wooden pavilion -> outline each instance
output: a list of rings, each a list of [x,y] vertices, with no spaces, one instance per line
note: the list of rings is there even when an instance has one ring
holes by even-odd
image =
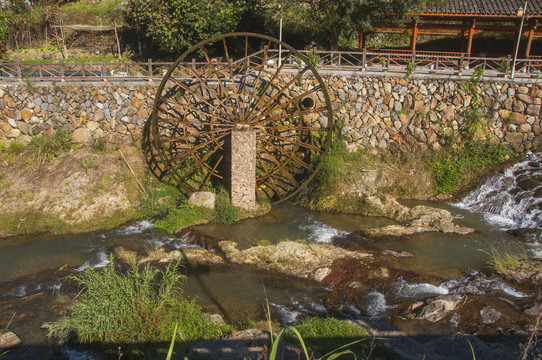
[[[532,41],[536,38],[542,38],[542,0],[450,0],[447,6],[436,6],[430,7],[420,14],[412,14],[415,20],[402,27],[379,27],[371,32],[378,33],[403,33],[407,30],[410,36],[410,50],[415,54],[417,39],[421,35],[458,36],[461,40],[459,49],[452,53],[461,53],[469,57],[473,51],[472,45],[474,35],[486,32],[515,35],[514,47],[510,49],[503,49],[503,54],[514,54],[522,37],[526,37],[527,41],[523,55],[526,59],[530,57]],[[366,37],[369,33],[359,31],[359,49],[363,50],[366,46]],[[522,36],[518,36],[520,31]]]

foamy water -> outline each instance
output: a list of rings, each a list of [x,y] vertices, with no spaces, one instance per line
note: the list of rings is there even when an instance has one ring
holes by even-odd
[[[498,226],[503,229],[532,228],[542,227],[542,181],[542,153],[530,153],[524,161],[517,163],[500,174],[492,177],[478,189],[472,192],[460,202],[453,205],[475,212],[481,213],[487,221]]]
[[[315,242],[320,242],[331,243],[335,237],[344,236],[348,234],[348,232],[342,231],[330,226],[311,217],[307,217],[304,224],[300,225],[300,229],[308,233],[306,236],[307,240]]]

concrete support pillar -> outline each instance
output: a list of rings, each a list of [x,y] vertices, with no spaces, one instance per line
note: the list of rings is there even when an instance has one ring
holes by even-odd
[[[230,147],[230,192],[232,205],[248,209],[252,209],[256,207],[256,148],[257,144],[256,139],[256,131],[247,129],[248,130],[235,130],[231,132]]]

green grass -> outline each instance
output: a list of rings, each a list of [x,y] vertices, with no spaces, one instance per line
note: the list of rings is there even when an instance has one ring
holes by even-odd
[[[125,357],[142,357],[155,358],[156,352],[161,350],[158,344],[168,341],[174,331],[179,344],[185,351],[188,345],[198,340],[221,337],[231,331],[230,326],[213,324],[197,304],[182,297],[182,284],[186,277],[179,272],[180,263],[171,263],[163,270],[148,264],[141,268],[134,262],[126,272],[119,271],[111,256],[111,263],[101,270],[87,269],[81,274],[69,278],[81,287],[81,293],[75,298],[70,312],[51,325],[49,336],[59,337],[62,342],[97,343],[115,348],[121,345]]]
[[[28,147],[29,151],[33,152],[39,162],[46,162],[57,156],[74,148],[74,145],[71,140],[71,136],[69,133],[62,130],[57,130],[52,135],[42,134],[33,137]]]
[[[368,353],[371,342],[367,339],[368,335],[365,329],[355,325],[346,320],[342,320],[330,317],[322,318],[312,317],[304,320],[293,325],[299,332],[308,348],[323,355],[343,346],[356,341],[361,341],[347,348],[360,355],[364,352]],[[287,331],[288,337],[293,338],[294,333]]]
[[[93,25],[110,25],[113,20],[118,17],[117,22],[121,23],[120,9],[118,8],[122,1],[123,0],[107,0],[103,1],[81,0],[83,1],[73,2],[62,6],[61,11],[64,15],[66,24],[81,24],[81,23]]]
[[[184,227],[197,224],[203,221],[212,219],[213,215],[213,210],[204,207],[188,205],[189,204],[183,204],[177,208],[171,209],[164,218],[155,222],[154,226],[157,228],[162,229],[171,234]]]
[[[236,207],[231,204],[230,197],[229,193],[225,189],[221,188],[216,197],[216,201],[215,218],[218,223],[225,224],[233,224],[238,221],[239,217],[239,211]]]
[[[141,193],[139,197],[139,208],[136,217],[141,218],[151,218],[165,213],[175,208],[180,201],[184,197],[177,187],[169,185],[164,185],[158,188],[150,189],[145,193]]]
[[[449,193],[455,191],[464,175],[469,170],[476,172],[482,171],[485,167],[503,162],[507,156],[511,153],[504,145],[493,143],[487,140],[470,141],[463,147],[448,148],[431,156],[429,160],[429,168],[432,172],[436,181],[437,190],[442,193]]]
[[[489,250],[485,251],[490,257],[488,264],[492,270],[499,274],[508,275],[519,267],[522,259],[523,260],[528,258],[525,248],[521,243],[519,243],[512,245],[504,245],[500,244],[495,246],[491,246]]]

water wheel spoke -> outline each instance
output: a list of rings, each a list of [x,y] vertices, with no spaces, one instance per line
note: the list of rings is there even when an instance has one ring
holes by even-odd
[[[260,94],[256,97],[256,101],[252,104],[259,104],[263,102],[263,97],[266,93],[271,84],[277,79],[279,79],[279,75],[285,66],[287,62],[283,62],[277,69],[274,73],[269,81],[265,84],[263,88],[259,90]],[[248,113],[246,115],[245,121],[249,121],[247,120],[255,117],[251,115],[255,107],[251,106]],[[256,83],[253,90],[252,96],[254,99],[254,96],[258,90]],[[291,49],[287,56],[290,56],[292,53]],[[264,66],[264,62],[261,65],[262,69]]]
[[[179,160],[184,158],[190,155],[192,155],[199,150],[213,143],[216,143],[217,147],[217,148],[221,148],[223,146],[217,141],[228,135],[229,134],[224,134],[215,139],[210,140],[197,145],[195,147],[191,148],[184,153],[177,155],[170,160],[174,163],[175,163]]]
[[[310,165],[306,163],[302,160],[298,158],[293,155],[295,152],[288,152],[272,143],[269,143],[269,145],[276,149],[279,152],[287,157],[287,158],[292,160],[303,167],[312,172],[314,170]]]
[[[210,96],[214,99],[219,101],[219,106],[221,106],[220,110],[214,103],[208,102],[203,93],[203,88],[200,86],[198,86],[193,89],[188,87],[177,80],[173,78],[173,81],[183,88],[188,94],[199,100],[210,107],[216,112],[222,114],[227,114],[228,108],[221,99],[218,94],[215,90],[208,86],[207,81],[200,77],[198,85],[204,85],[204,88],[209,92]],[[188,98],[188,103],[196,105],[201,105],[201,103],[193,102]],[[199,89],[202,94],[198,94],[197,90]],[[167,101],[165,97],[163,101]],[[172,103],[178,105],[180,103]],[[185,93],[183,96],[187,95]]]
[[[256,121],[260,121],[272,113],[283,109],[288,107],[293,104],[295,104],[297,111],[300,111],[299,105],[299,101],[310,95],[315,92],[321,90],[321,85],[319,85],[303,93],[291,98],[285,102],[277,105],[273,107],[265,107],[264,112],[260,112],[255,115],[248,123],[252,123]],[[321,110],[326,108],[318,108]]]
[[[219,179],[223,179],[223,176],[220,175],[217,170],[216,170],[223,159],[224,156],[222,154],[221,156],[216,163],[212,168],[212,170],[206,163],[205,166],[210,170],[199,189],[201,191],[206,184],[213,175],[219,178]]]
[[[234,114],[235,118],[240,119],[238,110],[235,102],[233,101],[232,100],[226,87],[222,81],[221,77],[219,76],[219,72],[217,72],[215,66],[210,58],[208,54],[205,50],[201,50],[213,72],[213,74],[216,74],[216,78],[218,82],[219,86],[227,99],[232,106],[231,109],[233,109]],[[232,84],[232,87],[235,88],[234,84]],[[230,71],[231,73],[231,69],[230,67]]]
[[[265,164],[262,160],[262,158],[259,153],[257,153],[257,157],[260,161],[260,163],[266,174],[270,174],[270,173],[267,169],[266,165]],[[273,178],[271,177],[269,177],[271,185],[276,195],[277,194],[278,194],[277,186],[275,183]]]
[[[279,164],[273,171],[270,175],[272,176],[278,174],[279,171],[281,171],[293,182],[297,184],[297,182],[291,175],[288,171],[283,168],[289,163],[287,161],[283,161],[281,164],[276,158],[276,157],[269,153],[268,149],[264,149],[264,150],[268,156],[272,157],[272,161],[276,162]]]
[[[192,135],[188,134],[187,135],[177,136],[175,136],[161,140],[162,143],[175,142],[179,141],[180,140],[185,140]],[[224,135],[228,135],[230,131],[230,129],[224,129],[222,130],[216,130],[203,132],[199,132],[198,131],[197,136],[202,136],[211,135],[219,133],[227,133]]]
[[[280,91],[275,94],[268,99],[267,101],[262,104],[261,108],[265,109],[269,109],[274,101],[277,100],[280,95],[284,94],[285,91],[289,91],[290,86],[296,82],[296,81],[310,68],[306,67],[300,71],[294,76],[292,80],[291,80],[282,87],[281,87]],[[250,118],[249,123],[256,119],[263,117],[257,113],[258,114],[256,114]]]
[[[195,158],[197,162],[196,163],[188,172],[183,175],[182,174],[182,179],[187,179],[192,173],[205,164],[205,161],[216,152],[219,148],[220,147],[216,147],[210,151],[206,153],[204,157],[200,158],[196,155],[193,155],[193,158]]]
[[[287,137],[282,136],[275,134],[269,133],[268,136],[274,138],[278,139],[281,144],[285,144],[296,145],[301,146],[309,150],[315,151],[319,151],[322,150],[318,147],[301,141],[294,141]],[[274,142],[272,141],[266,141],[267,144],[274,144]]]

